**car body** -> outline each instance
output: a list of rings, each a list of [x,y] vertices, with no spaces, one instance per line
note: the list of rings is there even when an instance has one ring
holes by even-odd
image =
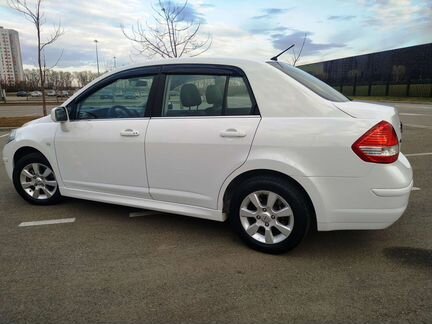
[[[16,95],[18,97],[26,97],[28,96],[28,92],[23,90],[21,90],[17,92]]]
[[[30,96],[33,97],[40,97],[42,96],[42,92],[40,91],[32,91],[31,93],[30,91]]]
[[[25,163],[31,174],[31,156],[38,161],[43,161],[55,176],[56,186],[47,188],[52,192],[44,195],[46,188],[39,190],[38,197],[66,196],[154,210],[220,221],[230,220],[238,234],[252,247],[268,252],[282,252],[297,245],[310,227],[314,226],[320,231],[366,229],[383,229],[394,223],[406,209],[413,182],[412,169],[404,155],[400,153],[401,126],[397,111],[391,107],[355,102],[351,102],[333,89],[304,72],[279,62],[259,62],[237,59],[212,59],[191,58],[150,62],[118,70],[97,79],[76,93],[48,116],[29,123],[15,132],[4,149],[3,157],[7,172],[21,195],[30,202],[43,204],[44,199],[34,199],[35,183],[42,188],[45,180],[53,183],[54,178],[33,180],[26,176]],[[133,91],[144,80],[150,85],[148,94],[133,101],[105,95],[120,89],[127,92]]]
[[[46,91],[47,96],[56,96],[56,91],[54,90],[47,90],[47,93]]]
[[[57,94],[58,97],[68,97],[69,95],[69,91],[65,90],[60,90],[62,91],[58,91]]]

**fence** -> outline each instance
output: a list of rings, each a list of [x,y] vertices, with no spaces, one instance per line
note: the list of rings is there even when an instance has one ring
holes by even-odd
[[[401,97],[432,97],[432,80],[412,80],[404,82],[395,82],[389,81],[385,82],[381,81],[369,82],[357,82],[355,77],[351,82],[347,81],[338,83],[332,83],[331,86],[342,93],[347,96],[378,96]]]

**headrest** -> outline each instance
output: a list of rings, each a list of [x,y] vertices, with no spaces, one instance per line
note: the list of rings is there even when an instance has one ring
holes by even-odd
[[[180,98],[182,106],[186,107],[199,106],[202,102],[201,96],[196,85],[195,85],[191,83],[187,83],[189,84],[185,84],[181,87],[180,94]]]
[[[206,97],[207,103],[215,105],[222,105],[223,100],[223,96],[221,91],[219,87],[215,85],[208,85],[206,89]]]

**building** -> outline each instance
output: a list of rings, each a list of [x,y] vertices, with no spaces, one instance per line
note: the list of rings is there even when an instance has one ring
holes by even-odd
[[[349,96],[409,96],[428,97],[432,96],[432,43],[385,51],[350,57],[321,62],[299,66],[302,69],[310,73]]]
[[[17,31],[0,27],[0,82],[9,85],[13,85],[19,82],[24,81],[24,74],[22,60],[21,49],[19,39],[19,35]]]

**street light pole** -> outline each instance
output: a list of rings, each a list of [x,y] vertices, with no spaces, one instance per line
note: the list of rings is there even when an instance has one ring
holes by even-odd
[[[96,47],[96,53],[97,67],[97,71],[98,75],[100,74],[99,67],[98,52],[98,45],[97,47],[98,41],[96,40],[94,40]]]
[[[116,67],[116,56],[113,57],[114,61],[114,70]]]

